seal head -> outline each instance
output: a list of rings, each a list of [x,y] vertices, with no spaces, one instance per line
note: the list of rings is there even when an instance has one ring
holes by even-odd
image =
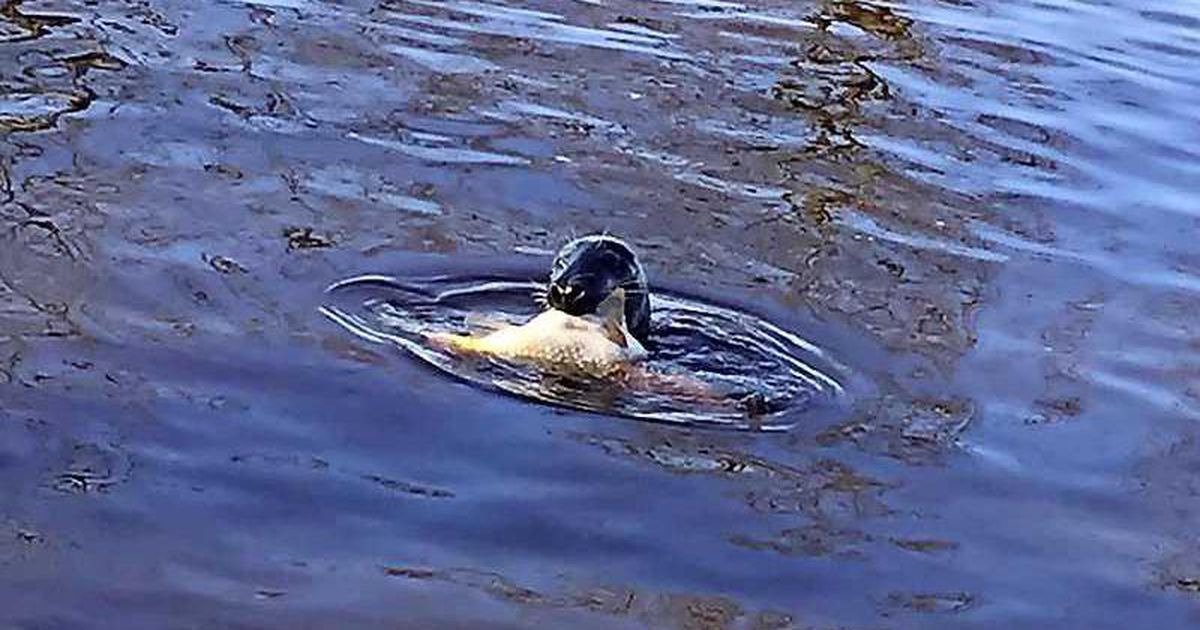
[[[557,254],[554,260],[546,296],[549,306],[569,314],[579,316],[597,313],[597,309],[618,288],[623,289],[625,318],[629,333],[643,344],[647,342],[650,332],[650,296],[645,272],[632,248],[622,240],[608,235],[592,235],[576,239],[566,244]]]

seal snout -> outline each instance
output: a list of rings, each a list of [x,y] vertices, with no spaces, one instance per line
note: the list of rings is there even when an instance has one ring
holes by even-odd
[[[565,282],[554,282],[549,285],[547,296],[548,303],[557,308],[566,312],[572,312],[576,311],[587,312],[584,301],[588,295],[588,289],[574,279],[570,279]]]
[[[573,315],[581,315],[595,312],[599,304],[619,286],[621,281],[616,270],[604,267],[596,268],[595,261],[585,260],[573,265],[551,280],[547,294],[548,303],[552,306]]]

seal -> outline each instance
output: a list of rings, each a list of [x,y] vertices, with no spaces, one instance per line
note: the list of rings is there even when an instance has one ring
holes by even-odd
[[[561,248],[554,258],[545,297],[548,306],[568,314],[579,316],[596,314],[599,306],[618,288],[624,290],[625,322],[630,333],[643,344],[648,344],[651,330],[650,292],[645,272],[633,248],[623,240],[606,234],[584,236],[573,240]]]

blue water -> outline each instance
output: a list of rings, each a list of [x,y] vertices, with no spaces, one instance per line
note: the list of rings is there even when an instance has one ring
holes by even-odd
[[[1200,258],[1197,254],[1200,6],[1190,2],[555,1],[527,3],[277,0],[246,2],[8,2],[0,13],[0,625],[18,628],[406,627],[421,628],[1189,628],[1197,623],[1200,557],[1194,534],[1200,409]],[[661,295],[733,309],[819,348],[854,385],[818,414],[793,405],[786,432],[727,431],[542,404],[448,375],[400,348],[357,337],[321,314],[329,284],[363,274],[497,275],[537,283],[542,262],[571,236],[606,229],[637,246]]]

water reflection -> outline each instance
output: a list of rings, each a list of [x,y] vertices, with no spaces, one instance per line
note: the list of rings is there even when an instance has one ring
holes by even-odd
[[[572,438],[599,449],[609,456],[625,459],[680,475],[704,475],[729,486],[747,507],[756,512],[785,517],[795,524],[767,535],[745,532],[730,533],[728,541],[737,546],[760,551],[770,551],[786,555],[866,557],[865,545],[874,544],[876,537],[861,529],[867,522],[890,515],[892,511],[883,501],[883,496],[892,484],[864,476],[842,462],[833,459],[813,458],[806,464],[772,461],[744,450],[745,446],[726,443],[713,436],[677,434],[646,430],[631,438],[575,433]]]
[[[0,2],[0,468],[0,572],[7,625],[104,625],[94,611],[119,605],[123,624],[386,626],[398,613],[432,627],[501,619],[518,626],[911,627],[1045,625],[1191,627],[1196,596],[1193,420],[1200,416],[1197,376],[1196,148],[1194,4],[1041,2],[699,1],[512,4],[295,0],[207,3],[158,0],[131,4]],[[786,434],[754,435],[612,421],[481,393],[347,334],[315,315],[325,284],[363,272],[405,274],[432,252],[456,263],[482,256],[503,262],[553,250],[572,233],[607,229],[631,239],[669,294],[714,296],[814,341],[863,377],[852,409],[803,421]],[[380,571],[389,560],[427,574],[428,580]]]
[[[10,44],[39,38],[45,36],[55,28],[69,25],[79,22],[80,18],[70,15],[65,15],[46,13],[27,12],[22,9],[20,0],[7,0],[0,8],[0,18],[4,19],[3,26],[4,30],[0,32],[0,43]]]
[[[89,42],[77,41],[59,49],[43,50],[18,45],[45,37],[58,30],[77,25],[82,19],[71,15],[40,14],[23,12],[19,2],[6,2],[0,10],[1,24],[8,27],[8,33],[0,31],[0,55],[12,57],[0,73],[5,79],[5,87],[0,93],[0,132],[32,132],[53,128],[62,116],[86,111],[97,97],[83,79],[90,70],[120,70],[125,64]],[[70,41],[72,35],[64,34],[60,38]]]
[[[657,593],[621,586],[599,586],[583,590],[564,592],[544,592],[518,584],[498,573],[468,569],[432,569],[412,567],[389,566],[384,568],[385,575],[411,580],[443,582],[480,591],[492,597],[523,607],[580,610],[591,614],[629,619],[655,627],[685,630],[716,630],[738,628],[751,628],[755,630],[787,630],[799,627],[791,614],[774,610],[754,611],[727,597],[672,593]]]

